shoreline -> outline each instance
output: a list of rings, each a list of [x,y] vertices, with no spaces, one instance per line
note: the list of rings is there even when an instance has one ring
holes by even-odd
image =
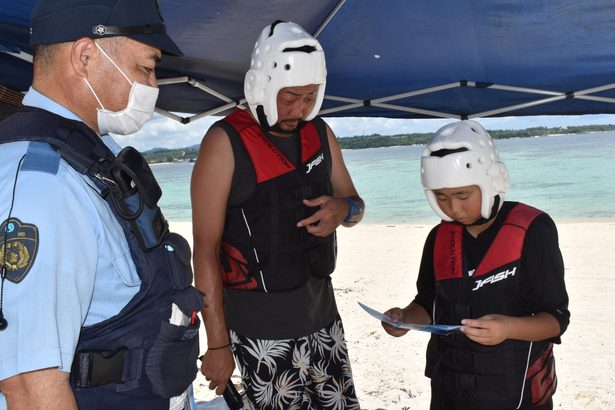
[[[423,410],[429,407],[430,390],[429,381],[424,375],[425,349],[429,336],[422,332],[409,332],[405,337],[393,338],[385,333],[378,322],[360,309],[357,301],[382,311],[394,306],[405,306],[414,298],[415,283],[424,241],[433,224],[427,222],[423,224],[360,224],[355,227],[338,229],[338,264],[332,277],[338,308],[344,324],[354,379],[363,410],[400,409]],[[615,325],[615,307],[612,302],[615,292],[615,219],[607,221],[567,222],[556,220],[565,267],[566,282],[570,300],[571,322],[562,339],[562,344],[554,347],[559,386],[554,397],[554,408],[566,410],[584,408],[595,410],[609,410],[615,408],[615,353],[610,345],[612,330]],[[193,385],[197,401],[210,401],[217,397],[208,388],[203,376],[199,373]],[[192,241],[191,222],[171,221],[171,228]],[[206,345],[206,334],[201,332],[202,353]]]
[[[426,133],[412,133],[376,135],[366,135],[338,136],[337,138],[340,142],[342,151],[349,150],[357,150],[377,148],[407,147],[412,146],[424,146],[426,141],[407,143],[403,143],[396,145],[388,145],[388,144],[372,146],[343,147],[349,140],[356,141],[367,141],[373,137],[384,139],[388,141],[406,137],[422,138],[416,135],[430,134],[434,132]],[[614,133],[615,129],[607,130],[593,130],[573,132],[555,132],[569,127],[565,127],[548,127],[554,132],[552,133],[533,135],[508,135],[502,136],[497,133],[504,132],[515,133],[519,134],[526,131],[542,127],[532,127],[524,129],[517,129],[487,130],[494,134],[492,137],[495,141],[510,139],[539,138],[605,133]],[[145,156],[153,155],[162,152],[188,151],[195,150],[195,145],[185,147],[165,148],[155,148],[140,150]],[[151,164],[165,164],[179,162],[191,162],[196,158],[185,159],[183,158],[172,161],[156,162],[147,163]],[[613,124],[596,124],[592,125],[577,126],[577,128],[587,127],[614,126]],[[196,150],[198,153],[198,146]]]

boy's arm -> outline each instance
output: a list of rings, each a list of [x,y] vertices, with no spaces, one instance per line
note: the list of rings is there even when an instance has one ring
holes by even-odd
[[[523,250],[523,262],[522,269],[528,272],[529,284],[523,291],[532,302],[532,312],[547,312],[559,322],[559,333],[552,338],[553,343],[560,343],[560,337],[567,329],[570,319],[570,312],[568,308],[569,300],[565,283],[565,272],[563,259],[559,247],[559,241],[557,229],[555,223],[547,214],[542,214],[529,226]]]
[[[435,284],[433,270],[433,247],[437,226],[429,234],[424,245],[417,283],[417,294],[415,298],[409,305],[402,309],[398,307],[387,310],[384,314],[396,321],[408,323],[421,324],[431,324],[433,320],[431,316],[429,308],[433,305],[435,294]],[[406,334],[409,330],[395,328],[381,321],[381,323],[386,332],[393,336],[398,337]]]
[[[462,320],[462,324],[461,331],[472,340],[483,345],[496,345],[508,339],[522,340],[527,341],[541,341],[559,336],[560,332],[560,326],[555,317],[545,312],[541,312],[531,316],[521,317],[517,317],[494,314],[486,315],[477,319],[466,319]]]
[[[546,214],[542,214],[534,220],[528,228],[525,240],[522,257],[521,266],[526,275],[527,280],[522,292],[529,300],[530,309],[537,313],[530,316],[518,317],[499,315],[486,315],[480,318],[472,320],[468,319],[462,320],[462,331],[471,339],[479,343],[490,345],[498,344],[507,339],[533,341],[550,340],[559,344],[559,337],[566,329],[569,323],[568,298],[564,280],[564,268],[563,261],[559,247],[557,230],[554,221]]]

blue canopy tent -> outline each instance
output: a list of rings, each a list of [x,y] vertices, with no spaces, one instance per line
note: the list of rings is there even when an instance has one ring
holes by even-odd
[[[540,1],[488,0],[389,0],[381,1],[355,0],[207,0],[159,0],[160,7],[171,35],[185,53],[184,57],[165,57],[157,71],[161,90],[157,112],[182,122],[188,122],[209,115],[221,113],[243,104],[243,81],[255,40],[264,26],[278,19],[295,21],[319,38],[327,55],[328,83],[321,115],[406,118],[464,118],[561,114],[615,113],[615,30],[611,27],[615,17],[615,3],[611,0],[562,0]],[[31,81],[31,50],[28,45],[29,15],[35,0],[0,0],[0,86],[19,91],[26,91]],[[195,114],[184,119],[172,112]]]

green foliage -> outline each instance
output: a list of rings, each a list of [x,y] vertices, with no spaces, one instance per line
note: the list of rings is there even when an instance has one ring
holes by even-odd
[[[357,149],[383,147],[424,144],[428,141],[432,134],[430,133],[415,133],[411,134],[402,134],[386,136],[376,134],[341,138],[337,138],[342,149]]]
[[[161,163],[168,162],[187,161],[196,159],[198,152],[198,148],[189,147],[191,148],[167,149],[162,149],[158,148],[154,150],[150,150],[143,153],[143,157],[144,156],[148,163]]]
[[[342,149],[358,149],[395,146],[416,145],[424,145],[430,138],[433,133],[414,133],[410,134],[384,135],[376,134],[337,138]],[[596,132],[612,131],[615,130],[615,125],[588,125],[584,126],[552,127],[553,128],[542,127],[534,127],[521,130],[488,130],[493,139],[515,138],[520,138],[566,134],[578,134]],[[144,156],[149,163],[176,162],[177,161],[194,161],[197,157],[199,146],[194,146],[176,149],[163,149],[159,148],[147,151],[143,153]]]
[[[400,134],[387,136],[383,136],[378,134],[357,136],[344,138],[337,138],[342,149],[357,149],[396,146],[413,145],[422,145],[426,144],[432,135],[432,133],[413,133],[411,134]],[[594,132],[612,131],[615,130],[615,125],[589,125],[585,126],[579,126],[557,127],[550,128],[544,127],[534,127],[521,130],[488,130],[493,139],[519,138],[554,135],[567,134],[578,134]]]

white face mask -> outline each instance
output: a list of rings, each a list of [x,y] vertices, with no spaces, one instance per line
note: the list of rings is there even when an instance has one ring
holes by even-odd
[[[118,66],[96,42],[95,44],[111,63],[115,66],[131,85],[131,88],[126,108],[120,111],[112,111],[105,109],[89,82],[85,77],[84,80],[101,107],[97,109],[98,128],[101,135],[111,133],[122,135],[126,135],[134,133],[141,129],[145,123],[152,117],[159,92],[158,88],[147,86],[136,82],[132,82]]]

